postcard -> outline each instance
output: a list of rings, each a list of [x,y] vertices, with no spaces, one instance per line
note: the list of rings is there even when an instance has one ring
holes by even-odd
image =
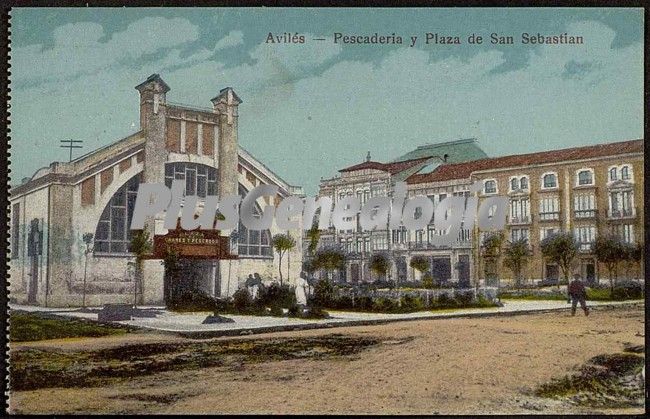
[[[18,7],[9,10],[8,145],[6,284],[8,331],[7,414],[362,414],[374,415],[583,414],[641,414],[645,409],[644,9],[640,8],[240,8],[230,7],[170,8]]]

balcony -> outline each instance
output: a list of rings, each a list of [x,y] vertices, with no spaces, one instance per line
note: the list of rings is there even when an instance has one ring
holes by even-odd
[[[539,215],[539,221],[558,221],[560,218],[560,212],[558,211],[556,212],[540,212]]]
[[[528,215],[524,215],[522,216],[518,216],[514,217],[512,216],[508,216],[508,221],[507,221],[509,225],[523,225],[530,224],[532,220],[532,216]]]
[[[591,253],[593,244],[593,242],[578,242],[578,251],[581,253]]]
[[[607,212],[607,218],[611,220],[636,218],[636,207],[631,208],[621,209],[609,209]]]
[[[585,209],[581,210],[574,210],[574,218],[579,219],[596,218],[597,214],[597,210],[595,209]]]

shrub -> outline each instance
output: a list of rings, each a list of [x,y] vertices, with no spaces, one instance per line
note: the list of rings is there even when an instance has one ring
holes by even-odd
[[[277,283],[273,283],[267,288],[260,290],[258,297],[258,302],[261,306],[274,308],[272,307],[288,308],[296,304],[295,293],[295,289],[287,284],[281,285]]]
[[[459,306],[463,307],[467,307],[471,305],[472,305],[474,298],[473,294],[470,292],[459,292],[461,293],[456,293],[456,297],[455,297]]]
[[[330,307],[334,299],[334,288],[331,283],[327,280],[319,280],[314,287],[313,297],[311,299],[311,303],[310,305],[318,307]]]
[[[643,289],[642,285],[636,282],[628,281],[617,284],[614,288],[611,293],[611,297],[613,300],[617,300],[638,299],[643,298]]]
[[[335,298],[331,304],[331,308],[342,309],[349,309],[353,308],[352,298],[349,296],[340,296],[342,297]]]
[[[436,302],[438,306],[445,308],[450,308],[458,306],[456,300],[445,293],[443,293],[437,298]]]
[[[383,312],[387,312],[387,313],[391,312],[396,311],[397,307],[397,303],[391,299],[383,297],[375,299],[373,306],[373,311]]]
[[[239,288],[233,295],[233,304],[234,308],[237,312],[244,313],[250,310],[253,302],[252,298],[247,288]]]
[[[421,297],[413,297],[409,295],[406,295],[401,298],[401,311],[407,312],[422,311],[425,307],[424,302]]]
[[[429,289],[433,289],[434,287],[434,282],[433,278],[431,274],[427,273],[428,274],[423,275],[422,279],[422,283],[423,287]]]
[[[218,305],[214,298],[199,290],[185,290],[174,296],[173,297],[168,305],[168,308],[173,311],[214,311],[217,309]]]

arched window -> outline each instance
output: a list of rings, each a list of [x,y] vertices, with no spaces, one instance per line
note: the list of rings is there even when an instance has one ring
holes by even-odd
[[[492,194],[497,192],[496,180],[486,180],[484,184],[484,193],[487,194]]]
[[[171,188],[172,182],[175,179],[185,180],[185,195],[195,195],[204,198],[208,195],[217,195],[217,170],[213,167],[201,164],[185,162],[165,163],[165,183],[168,188]]]
[[[550,174],[545,174],[543,177],[543,188],[553,188],[557,187],[557,179],[555,174],[553,173],[548,173]]]
[[[94,252],[101,253],[128,253],[133,231],[130,228],[132,218],[138,189],[141,178],[140,173],[125,183],[122,187],[120,187],[110,200],[103,212],[97,226],[94,238]]]
[[[238,241],[238,253],[240,257],[247,257],[245,256],[271,258],[273,257],[271,245],[271,234],[269,230],[250,230],[244,226],[240,219],[237,233]],[[262,212],[261,208],[256,204],[253,210],[255,216],[261,216]],[[239,195],[243,197],[249,192],[239,184]]]
[[[578,185],[589,185],[593,184],[593,173],[589,170],[583,170],[578,172]]]
[[[629,180],[630,178],[629,171],[629,167],[627,166],[623,166],[621,170],[621,179],[624,180]]]
[[[518,179],[516,178],[512,178],[510,181],[510,187],[511,191],[515,191],[519,189]]]
[[[525,176],[524,176],[520,178],[520,188],[523,190],[527,190],[528,188],[528,178]]]

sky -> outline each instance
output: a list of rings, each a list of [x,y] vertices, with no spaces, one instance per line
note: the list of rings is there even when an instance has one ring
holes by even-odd
[[[632,139],[643,137],[643,10],[618,8],[496,9],[484,8],[396,9],[144,8],[14,8],[11,12],[10,140],[12,185],[54,161],[68,161],[68,150],[59,147],[61,139],[83,139],[84,147],[75,157],[138,131],[138,94],[134,87],[153,73],[158,73],[171,88],[166,100],[206,107],[221,89],[230,85],[243,101],[239,110],[239,143],[289,183],[303,186],[308,194],[316,194],[320,178],[338,175],[338,169],[363,161],[368,150],[375,161],[388,161],[421,145],[473,137],[490,157]],[[403,45],[360,45],[333,43],[334,32],[357,35],[401,35]],[[521,45],[521,32],[551,35],[565,33],[584,37],[584,45]],[[305,44],[266,44],[269,32],[278,35],[287,32],[305,35]],[[461,37],[462,45],[425,45],[425,32]],[[515,45],[491,45],[488,40],[491,33],[514,36]],[[467,37],[473,33],[484,36],[484,44],[467,44]],[[413,35],[420,38],[414,47],[408,46]]]

